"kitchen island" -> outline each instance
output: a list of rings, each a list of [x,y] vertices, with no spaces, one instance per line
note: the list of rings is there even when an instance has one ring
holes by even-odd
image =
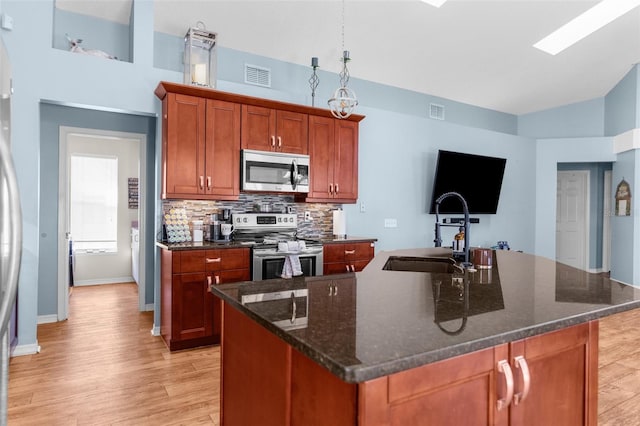
[[[212,293],[223,300],[221,399],[221,420],[223,425],[257,424],[264,425],[393,425],[511,425],[528,424],[597,425],[598,318],[640,306],[640,292],[634,288],[611,280],[601,274],[590,274],[541,257],[510,251],[494,251],[492,268],[470,272],[416,272],[384,269],[390,257],[447,256],[447,249],[413,249],[379,253],[362,272],[336,275],[211,286]]]

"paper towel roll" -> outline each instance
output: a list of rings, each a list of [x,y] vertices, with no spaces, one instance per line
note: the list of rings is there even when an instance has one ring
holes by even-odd
[[[346,216],[344,210],[333,210],[333,232],[334,236],[342,238],[346,237]]]

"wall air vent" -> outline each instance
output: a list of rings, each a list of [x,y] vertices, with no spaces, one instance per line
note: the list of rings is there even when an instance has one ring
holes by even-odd
[[[271,70],[267,68],[261,67],[255,65],[245,64],[245,83],[265,87],[271,87]]]
[[[444,120],[445,116],[445,107],[442,105],[438,104],[430,103],[429,108],[429,116],[430,118],[440,120]]]

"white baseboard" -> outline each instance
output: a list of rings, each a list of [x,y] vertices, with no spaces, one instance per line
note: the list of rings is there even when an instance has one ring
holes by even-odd
[[[58,317],[57,314],[52,314],[48,315],[39,315],[37,318],[37,324],[53,323],[58,321]]]
[[[108,284],[127,283],[134,282],[133,276],[126,276],[124,277],[117,277],[101,279],[79,280],[74,280],[74,286],[84,286],[95,285]]]
[[[151,331],[151,334],[154,336],[160,336],[160,327],[154,325],[154,326]]]
[[[10,355],[11,357],[29,355],[35,354],[40,352],[40,346],[36,343],[32,344],[26,345],[17,345],[13,350]]]

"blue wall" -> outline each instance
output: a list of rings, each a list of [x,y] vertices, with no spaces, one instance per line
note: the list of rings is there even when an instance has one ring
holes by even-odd
[[[358,112],[367,116],[360,124],[359,169],[359,202],[365,202],[366,212],[360,213],[359,205],[346,205],[348,234],[378,237],[377,250],[433,245],[434,216],[427,214],[437,150],[441,148],[508,158],[497,215],[480,215],[480,223],[472,225],[471,244],[486,246],[507,239],[513,248],[553,258],[555,253],[555,216],[555,187],[558,162],[613,162],[611,139],[602,136],[602,99],[521,118],[515,116],[351,78],[350,85],[358,94],[360,104]],[[147,134],[155,150],[151,154],[157,167],[149,167],[157,185],[150,188],[155,206],[144,243],[153,259],[154,281],[155,325],[159,326],[159,261],[154,246],[154,232],[160,227],[159,174],[161,138],[160,121],[148,117],[161,116],[161,103],[152,93],[160,80],[182,82],[180,62],[182,42],[177,38],[153,33],[153,1],[134,1],[129,40],[124,41],[131,51],[131,61],[113,61],[76,54],[52,47],[54,0],[0,0],[1,11],[14,18],[14,30],[1,32],[12,62],[15,92],[12,102],[12,150],[17,167],[24,217],[24,245],[19,290],[19,346],[35,349],[37,315],[48,313],[51,302],[53,283],[43,275],[49,276],[58,255],[48,249],[40,234],[53,232],[44,217],[58,210],[57,201],[43,192],[49,191],[47,179],[54,179],[56,171],[45,164],[54,153],[55,138],[49,134],[58,123],[69,122],[76,126],[131,126]],[[218,54],[218,89],[266,98],[310,105],[309,68],[220,47]],[[272,89],[244,84],[243,67],[246,62],[272,70]],[[321,71],[317,99],[327,100],[339,83],[337,76]],[[117,115],[43,106],[42,100],[111,112]],[[429,102],[445,105],[445,121],[428,119]],[[398,228],[384,228],[384,218],[397,218]],[[555,137],[578,139],[538,140],[556,132]],[[115,113],[119,110],[131,111],[122,118]]]
[[[638,116],[640,113],[640,108],[638,104],[640,97],[638,96],[640,72],[638,65],[635,65],[625,76],[605,97],[605,105],[606,109],[605,118],[605,134],[609,136],[614,136],[635,128],[640,127],[640,120]]]
[[[42,103],[40,110],[40,206],[47,207],[40,216],[39,228],[40,234],[39,254],[38,315],[52,315],[57,313],[57,282],[51,278],[57,276],[58,230],[58,179],[59,163],[58,159],[59,145],[59,126],[77,127],[143,134],[147,135],[148,151],[147,164],[155,165],[156,117],[111,112],[44,103]],[[155,197],[147,197],[146,223],[154,224]],[[145,303],[153,303],[154,285],[153,279],[146,280]],[[148,167],[146,179],[149,187],[155,187],[155,166]],[[154,277],[153,257],[149,258],[145,276]],[[146,240],[153,239],[155,232],[154,226],[146,227]],[[147,252],[147,256],[152,256],[154,250]]]

